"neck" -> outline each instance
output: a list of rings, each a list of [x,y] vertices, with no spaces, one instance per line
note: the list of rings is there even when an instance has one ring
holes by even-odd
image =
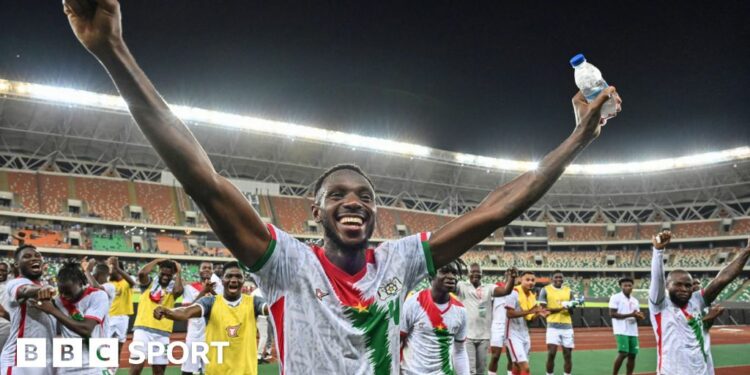
[[[630,297],[630,293],[627,293],[623,292],[624,296],[628,297],[629,298]]]
[[[365,265],[366,261],[365,254],[365,247],[358,249],[344,249],[338,246],[332,241],[326,239],[324,246],[325,255],[330,262],[342,270],[351,275],[353,275],[361,271]]]
[[[437,288],[433,287],[432,289],[431,287],[431,294],[433,301],[437,304],[442,304],[446,303],[450,301],[450,295],[447,291],[440,289],[442,288]]]
[[[233,302],[238,300],[241,296],[241,294],[239,294],[235,296],[231,296],[226,293],[225,292],[224,296],[223,296],[225,300]]]
[[[481,280],[476,280],[478,281],[472,281],[471,284],[476,288],[480,287],[481,285]]]

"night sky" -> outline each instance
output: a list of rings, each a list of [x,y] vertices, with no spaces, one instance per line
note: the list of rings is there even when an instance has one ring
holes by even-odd
[[[314,1],[310,2],[187,0],[124,0],[122,4],[125,39],[141,65],[169,102],[402,140],[448,150],[519,159],[538,159],[567,136],[574,125],[570,100],[576,90],[568,59],[582,51],[624,98],[624,113],[605,127],[603,135],[578,161],[640,160],[750,145],[750,1],[680,2],[577,1],[453,2],[439,1],[412,3]],[[3,0],[0,15],[0,77],[105,92],[115,90],[105,73],[74,39],[59,1]]]

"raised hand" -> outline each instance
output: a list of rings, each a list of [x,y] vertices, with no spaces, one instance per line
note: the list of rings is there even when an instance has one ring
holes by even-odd
[[[592,102],[588,103],[580,91],[572,98],[577,127],[585,133],[593,138],[598,137],[601,132],[601,126],[605,124],[607,119],[601,119],[601,109],[604,103],[610,98],[614,98],[616,105],[616,111],[619,113],[622,109],[622,101],[614,86],[611,86],[602,91],[600,95]]]
[[[211,280],[206,280],[202,282],[203,286],[203,288],[205,291],[205,295],[207,295],[212,294],[212,295],[216,294],[215,291],[215,283],[210,281]]]
[[[657,249],[662,250],[670,243],[672,235],[670,231],[668,230],[664,230],[652,238],[652,242],[653,246]]]
[[[122,44],[120,4],[117,0],[63,0],[64,13],[66,14],[72,29],[79,41],[92,53],[98,56],[100,53],[111,50],[116,46]]]

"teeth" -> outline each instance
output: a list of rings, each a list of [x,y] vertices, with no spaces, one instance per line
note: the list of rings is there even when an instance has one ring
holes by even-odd
[[[353,224],[362,225],[363,223],[362,219],[358,217],[344,217],[340,219],[340,222],[343,224]]]

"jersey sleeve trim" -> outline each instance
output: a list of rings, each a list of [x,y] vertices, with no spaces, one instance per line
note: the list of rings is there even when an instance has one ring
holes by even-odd
[[[271,236],[271,239],[265,252],[261,258],[252,265],[248,267],[239,261],[242,271],[254,273],[260,270],[265,265],[272,255],[275,250],[277,239],[276,232],[274,228],[271,224],[267,224],[267,227]]]
[[[427,270],[429,276],[434,277],[436,276],[436,272],[433,260],[433,257],[430,249],[429,240],[429,236],[427,232],[420,232],[420,239],[424,253]]]

